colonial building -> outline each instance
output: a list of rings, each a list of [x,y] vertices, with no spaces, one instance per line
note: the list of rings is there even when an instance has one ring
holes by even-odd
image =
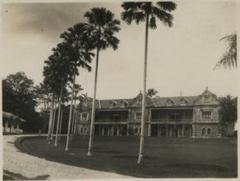
[[[182,137],[221,137],[221,127],[219,119],[219,110],[220,108],[217,96],[206,89],[203,93],[197,96],[160,97],[146,97],[145,135],[150,136],[159,136]],[[109,136],[140,135],[140,128],[142,95],[140,92],[134,99],[123,99],[101,100],[96,100],[95,135]],[[77,133],[81,135],[88,135],[90,126],[91,104],[91,100],[82,103],[78,110]]]

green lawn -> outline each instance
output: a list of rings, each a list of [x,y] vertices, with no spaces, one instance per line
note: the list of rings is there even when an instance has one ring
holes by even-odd
[[[51,144],[47,144],[46,137],[34,137],[18,140],[16,143],[19,149],[30,154],[50,160],[76,166],[103,171],[107,171],[127,175],[138,177],[152,178],[179,178],[192,177],[196,178],[213,177],[237,177],[237,138],[207,139],[178,138],[150,137],[146,137],[145,141],[143,164],[139,165],[136,164],[137,158],[139,137],[95,137],[94,142],[93,155],[90,157],[86,157],[88,141],[88,137],[75,137],[71,145],[70,151],[64,152],[65,141],[62,137],[60,146],[56,148]]]

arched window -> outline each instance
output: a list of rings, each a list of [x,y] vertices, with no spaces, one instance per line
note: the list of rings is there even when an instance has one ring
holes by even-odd
[[[206,129],[204,128],[202,128],[202,135],[205,135],[206,133]]]
[[[211,133],[211,129],[209,127],[207,130],[207,135],[210,135]]]

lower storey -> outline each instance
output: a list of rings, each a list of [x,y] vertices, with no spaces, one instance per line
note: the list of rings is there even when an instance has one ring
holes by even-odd
[[[152,124],[146,123],[144,130],[146,136],[150,136],[181,137],[200,137],[204,138],[213,137],[221,137],[221,128],[219,124]],[[141,128],[140,124],[134,123],[130,124],[95,124],[94,133],[95,135],[102,136],[125,136],[136,135],[134,136],[140,135],[141,129]],[[81,135],[88,135],[89,133],[89,125],[87,124],[82,124],[78,125],[78,129],[77,133]]]

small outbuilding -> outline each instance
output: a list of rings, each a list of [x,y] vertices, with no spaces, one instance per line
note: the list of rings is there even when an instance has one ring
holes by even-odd
[[[18,134],[23,132],[22,128],[21,130],[20,128],[20,124],[22,124],[22,123],[27,121],[22,118],[13,114],[14,113],[6,112],[3,111],[3,120],[2,124],[3,128],[3,134]]]

